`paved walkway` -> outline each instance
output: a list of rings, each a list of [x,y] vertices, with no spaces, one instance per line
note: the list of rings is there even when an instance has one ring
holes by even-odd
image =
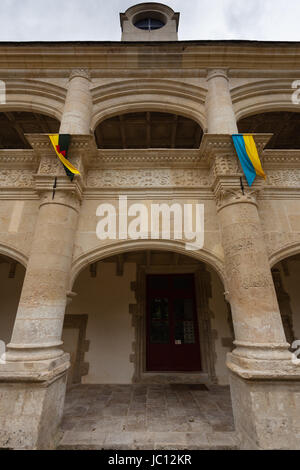
[[[193,385],[137,385],[80,385],[73,388],[67,393],[64,416],[61,428],[63,434],[58,449],[114,449],[118,450],[137,449],[238,449],[234,428],[229,388],[214,386],[204,391],[201,386]]]

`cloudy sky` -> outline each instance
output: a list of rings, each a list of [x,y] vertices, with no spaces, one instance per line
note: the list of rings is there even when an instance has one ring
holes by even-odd
[[[79,40],[120,40],[119,12],[124,11],[130,6],[141,2],[125,0],[0,0],[0,41]],[[300,0],[169,0],[164,2],[175,10],[181,12],[181,17],[179,35],[181,40],[204,39],[236,39],[300,41]]]

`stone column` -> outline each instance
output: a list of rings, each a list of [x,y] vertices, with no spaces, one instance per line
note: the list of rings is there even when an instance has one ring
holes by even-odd
[[[241,366],[247,367],[248,362],[244,363],[243,358],[251,359],[252,363],[251,367],[256,369],[262,367],[258,361],[271,359],[290,360],[289,345],[286,341],[269,262],[266,245],[265,245],[257,208],[257,193],[259,186],[253,190],[244,189],[243,193],[238,180],[229,182],[222,177],[218,177],[214,189],[218,211],[225,261],[227,297],[231,305],[235,334],[235,347],[231,360],[238,358],[235,362]]]
[[[208,132],[212,134],[233,134],[238,132],[235,115],[232,104],[228,76],[226,70],[218,69],[212,69],[208,71],[207,80],[208,90],[206,100],[206,112]]]
[[[286,341],[272,276],[267,252],[258,211],[258,195],[263,189],[264,182],[257,180],[252,188],[241,187],[240,180],[241,175],[231,136],[216,134],[204,136],[202,148],[210,162],[213,181],[213,187],[217,208],[224,253],[226,284],[226,296],[231,306],[235,337],[235,349],[227,357],[236,429],[240,435],[243,448],[256,449],[286,449],[300,446],[300,441],[295,417],[300,418],[300,412],[296,402],[299,391],[299,369],[293,364],[289,346]],[[255,136],[260,153],[269,136]]]
[[[7,346],[6,361],[38,361],[56,358],[63,354],[61,337],[64,315],[67,299],[68,284],[73,251],[74,237],[76,231],[80,199],[80,188],[77,183],[70,183],[64,181],[64,190],[60,190],[60,184],[53,199],[53,189],[41,189],[39,212],[36,224],[29,262],[27,268],[16,318],[11,343]],[[40,177],[38,177],[37,186],[41,183]]]
[[[71,72],[69,79],[69,85],[61,124],[60,133],[81,134],[90,135],[90,127],[92,112],[92,99],[90,91],[90,76],[88,71],[84,69],[76,69]]]
[[[300,408],[298,403],[300,394],[300,368],[293,364],[289,349],[289,345],[286,341],[272,276],[267,252],[258,211],[258,193],[263,190],[263,181],[258,178],[252,188],[242,187],[240,180],[242,175],[231,137],[237,131],[237,127],[227,74],[222,70],[211,70],[208,74],[208,91],[206,103],[208,134],[204,136],[201,147],[204,155],[210,162],[214,193],[217,207],[223,248],[226,280],[226,296],[231,306],[233,323],[235,334],[235,350],[227,356],[235,425],[241,441],[241,449],[300,449],[299,423],[300,419]],[[270,136],[256,135],[255,139],[261,154]]]
[[[27,268],[12,336],[11,343],[7,346],[6,363],[0,366],[0,447],[8,447],[25,449],[50,448],[54,446],[58,426],[62,417],[66,384],[66,376],[69,365],[69,355],[63,352],[61,338],[69,285],[70,272],[82,190],[83,178],[76,176],[72,183],[68,178],[52,147],[48,136],[42,135],[26,136],[41,162],[36,179],[36,190],[40,197],[39,209]],[[87,157],[89,150],[87,142],[91,140],[89,129],[91,117],[91,101],[88,76],[76,71],[71,75],[60,132],[72,134],[69,157],[74,165],[83,173],[83,159]],[[53,187],[56,177],[56,188]]]

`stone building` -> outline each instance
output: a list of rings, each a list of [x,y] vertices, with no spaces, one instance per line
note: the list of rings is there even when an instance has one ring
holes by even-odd
[[[300,120],[297,81],[300,77],[300,43],[233,41],[178,41],[179,14],[162,4],[147,3],[134,6],[121,14],[122,42],[0,43],[0,51],[0,199],[0,338],[6,345],[6,353],[0,365],[0,448],[54,448],[63,412],[66,389],[110,384],[129,386],[181,384],[207,385],[208,404],[219,390],[230,384],[235,434],[242,449],[300,449],[300,369],[292,354],[291,343],[300,337]],[[96,235],[98,205],[106,203],[118,208],[119,196],[126,196],[128,204],[204,204],[204,248],[187,251],[184,240],[153,238],[101,240]],[[251,189],[246,185],[230,136],[236,132],[254,134],[267,179],[257,178]],[[82,173],[70,181],[54,151],[47,134],[72,134],[68,158]],[[188,440],[181,445],[192,448]]]

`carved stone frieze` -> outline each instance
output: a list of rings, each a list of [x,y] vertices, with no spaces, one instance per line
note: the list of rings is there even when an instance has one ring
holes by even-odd
[[[300,169],[294,168],[296,169],[284,169],[268,170],[267,175],[266,185],[272,187],[289,188],[291,187],[296,188],[300,188]]]
[[[38,174],[45,175],[57,175],[55,176],[61,175],[61,176],[65,175],[65,171],[62,164],[56,156],[51,157],[47,156],[41,158],[40,166],[39,167]]]
[[[211,174],[213,179],[219,176],[225,176],[242,175],[238,162],[237,158],[233,155],[227,154],[229,155],[216,155],[211,163]]]
[[[46,175],[65,176],[66,174],[65,170],[62,164],[58,158],[54,155],[53,157],[47,156],[41,158],[40,164],[38,172],[39,175]],[[83,166],[80,156],[69,159],[72,164],[82,173],[83,171]]]
[[[6,169],[0,168],[0,187],[5,188],[30,188],[34,186],[34,174],[32,170],[28,169]]]
[[[159,169],[134,169],[128,170],[124,169],[106,170],[92,170],[88,172],[87,181],[87,187],[101,187],[105,188],[120,187],[136,187],[140,188],[151,187],[189,187],[193,188],[198,187],[210,187],[211,183],[208,170],[202,169],[179,169],[161,168]]]
[[[264,150],[263,155],[264,162],[264,166],[266,170],[278,168],[285,169],[291,169],[300,168],[300,150],[295,150],[289,149],[279,150],[274,149],[270,150]]]
[[[10,150],[0,150],[0,168],[10,168],[8,169],[17,168],[37,168],[38,164],[38,159],[33,150],[22,150],[18,149],[14,150],[8,149]]]

